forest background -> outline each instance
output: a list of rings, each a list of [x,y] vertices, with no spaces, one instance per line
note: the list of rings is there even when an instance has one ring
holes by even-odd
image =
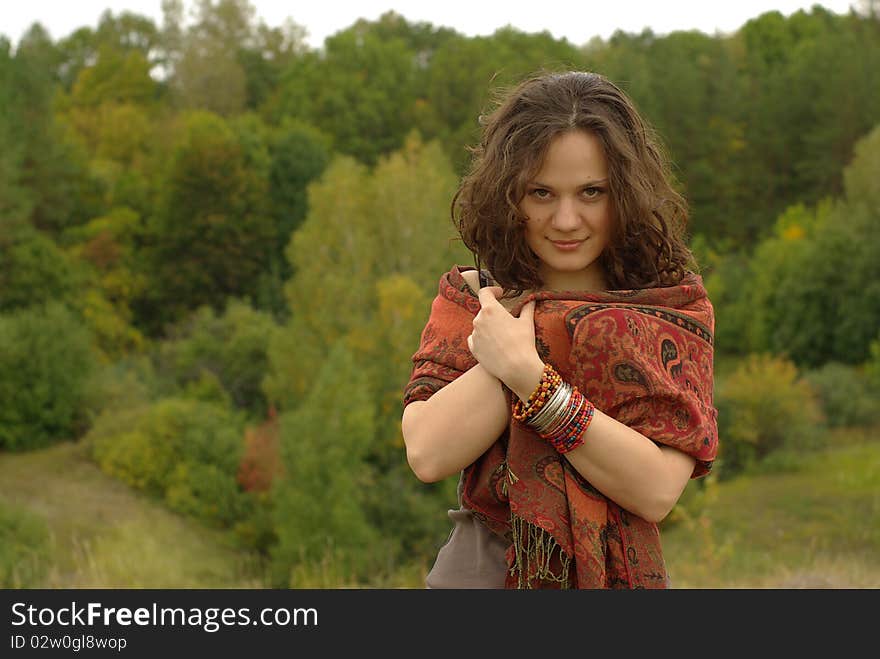
[[[692,482],[663,527],[674,579],[683,586],[779,585],[802,568],[828,586],[880,586],[880,138],[880,20],[874,2],[843,15],[823,9],[758,15],[731,35],[623,33],[581,44],[508,27],[478,38],[388,12],[375,21],[361,20],[310,50],[296,24],[266,26],[246,0],[199,0],[186,27],[180,0],[169,0],[161,26],[138,14],[105,12],[96,28],[84,27],[56,41],[36,24],[16,44],[0,37],[0,569],[2,587],[82,586],[422,587],[421,578],[450,529],[445,510],[455,504],[455,481],[419,483],[406,464],[401,432],[402,393],[441,272],[474,261],[456,238],[449,203],[493,93],[540,68],[597,70],[626,90],[669,148],[679,186],[691,205],[690,242],[716,310],[716,391],[722,452],[711,477]]]

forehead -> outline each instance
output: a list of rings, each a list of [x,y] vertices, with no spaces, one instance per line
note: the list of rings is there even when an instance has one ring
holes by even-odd
[[[549,179],[564,181],[576,180],[594,180],[607,178],[607,160],[601,139],[594,133],[580,129],[576,129],[553,136],[547,147],[531,179],[549,183]]]

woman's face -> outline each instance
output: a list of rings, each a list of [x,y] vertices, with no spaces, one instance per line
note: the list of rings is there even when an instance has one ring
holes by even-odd
[[[578,129],[558,135],[551,141],[539,172],[526,184],[525,195],[520,204],[519,209],[527,218],[525,233],[527,244],[540,260],[539,273],[547,290],[607,290],[606,274],[598,259],[610,241],[613,211],[609,194],[607,163],[601,141],[592,133]]]

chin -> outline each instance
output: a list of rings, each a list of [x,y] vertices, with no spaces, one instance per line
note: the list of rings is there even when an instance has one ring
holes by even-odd
[[[577,255],[573,255],[567,258],[554,255],[553,258],[548,258],[543,261],[547,267],[553,270],[563,272],[572,273],[586,270],[595,264],[597,259],[591,258],[587,258]]]

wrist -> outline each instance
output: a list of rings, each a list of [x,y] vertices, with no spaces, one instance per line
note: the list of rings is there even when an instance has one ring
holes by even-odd
[[[530,359],[511,376],[504,380],[505,385],[525,403],[540,383],[544,367],[544,363],[536,353],[533,359]]]

